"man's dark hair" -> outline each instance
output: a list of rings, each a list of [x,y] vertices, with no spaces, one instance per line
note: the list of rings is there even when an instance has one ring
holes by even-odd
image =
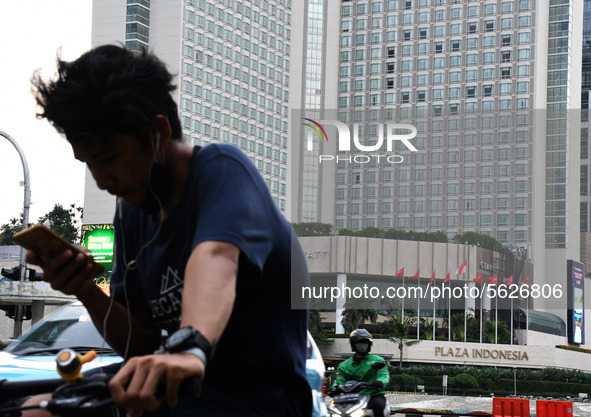
[[[183,137],[176,104],[170,93],[176,88],[171,83],[172,77],[162,61],[148,52],[135,53],[117,45],[105,45],[93,49],[71,62],[62,61],[58,56],[57,79],[44,81],[38,72],[34,74],[32,81],[34,95],[38,105],[37,118],[45,118],[72,143],[78,143],[89,140],[111,140],[115,134],[131,134],[147,145],[154,127],[155,117],[160,114],[167,117],[171,125],[173,139],[179,140]]]

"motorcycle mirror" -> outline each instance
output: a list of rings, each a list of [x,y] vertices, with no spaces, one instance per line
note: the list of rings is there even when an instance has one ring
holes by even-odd
[[[371,365],[372,368],[376,370],[378,370],[383,368],[387,365],[386,364],[385,362],[373,362]]]

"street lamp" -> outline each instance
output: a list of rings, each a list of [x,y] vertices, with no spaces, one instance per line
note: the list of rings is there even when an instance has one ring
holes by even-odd
[[[15,148],[19,154],[23,166],[24,180],[22,183],[24,186],[24,196],[23,217],[22,228],[24,229],[28,227],[29,221],[30,197],[30,182],[29,171],[25,155],[19,145],[11,136],[0,130],[0,135],[7,139]],[[22,318],[23,314],[22,310],[22,306],[18,305],[16,309],[15,322],[13,335],[14,339],[21,335],[22,331]],[[21,247],[20,252],[19,265],[22,266],[20,276],[21,281],[25,280],[26,268],[23,267],[26,265],[26,250]]]

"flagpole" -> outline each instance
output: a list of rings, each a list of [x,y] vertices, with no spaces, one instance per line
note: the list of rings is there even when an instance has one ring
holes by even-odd
[[[513,331],[514,333],[513,324],[513,298],[511,298],[511,316],[510,314],[511,324],[510,328],[511,330],[511,340],[510,344],[513,345]]]
[[[496,291],[495,294],[495,344],[497,344],[498,330],[498,291]],[[495,289],[497,288],[495,285]]]
[[[432,324],[433,330],[433,334],[432,338],[434,342],[435,340],[435,335],[436,327],[435,329],[436,323],[436,316],[435,318],[436,312],[436,301],[437,301],[434,297],[433,299],[433,317]],[[431,281],[434,281],[435,277],[435,269],[433,272]]]
[[[466,342],[467,338],[467,310],[466,308],[467,298],[465,294],[464,299],[464,342]],[[468,270],[468,277],[469,275],[469,269],[470,261],[469,263],[470,256],[470,252],[468,248],[468,260],[467,264],[465,268],[466,269]],[[465,288],[467,288],[467,283],[465,278]],[[466,245],[464,246],[464,250],[465,252]]]
[[[451,341],[451,281],[449,281],[449,286],[450,292],[448,300],[448,341]]]
[[[484,289],[484,285],[483,281],[481,281],[480,304],[480,343],[482,343],[483,323],[483,296],[482,292]]]
[[[420,276],[419,274],[418,281],[418,287],[419,291],[417,293],[417,340],[420,340],[420,330],[419,332],[420,324],[420,301],[421,297],[420,290],[421,286],[420,281]]]
[[[407,297],[403,297],[402,300],[402,312],[401,316],[402,318],[402,322],[404,322],[404,312],[405,298]],[[404,281],[404,273],[402,277],[403,292],[403,294],[405,290]]]

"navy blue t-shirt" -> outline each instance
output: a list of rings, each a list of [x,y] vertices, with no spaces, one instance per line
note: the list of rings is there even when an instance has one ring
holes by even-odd
[[[169,334],[179,328],[185,267],[192,250],[200,243],[206,241],[221,241],[235,244],[240,250],[235,306],[223,335],[217,343],[215,356],[207,368],[200,405],[210,416],[216,409],[222,415],[240,415],[234,411],[241,409],[244,415],[279,415],[287,407],[298,407],[305,414],[310,408],[310,390],[305,378],[307,311],[291,309],[291,286],[307,285],[308,275],[302,251],[289,224],[276,207],[261,176],[248,157],[233,145],[212,144],[203,148],[195,147],[187,183],[179,204],[160,226],[148,215],[140,208],[128,206],[123,202],[115,217],[116,243],[116,263],[111,280],[111,290],[117,301],[125,305],[127,299],[132,310],[144,312],[153,321],[149,325],[155,329],[166,329]],[[138,268],[125,268],[134,260]],[[299,415],[293,408],[287,415]],[[128,294],[125,298],[124,279]],[[224,406],[233,411],[224,412]]]

